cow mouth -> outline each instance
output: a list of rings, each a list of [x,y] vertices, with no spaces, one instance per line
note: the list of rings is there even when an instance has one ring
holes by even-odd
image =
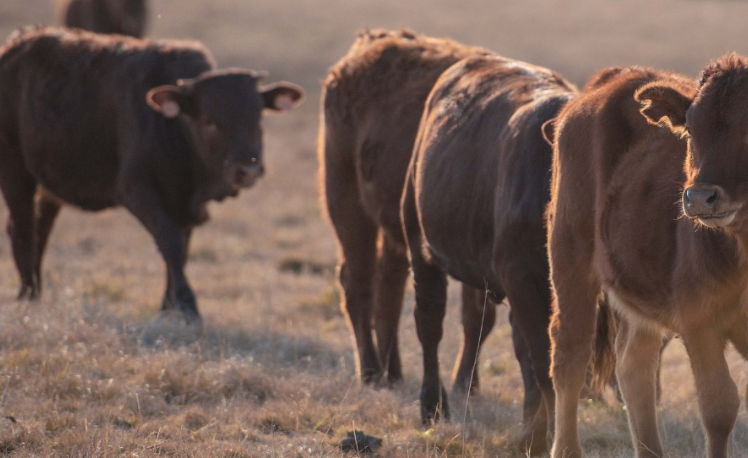
[[[729,226],[735,219],[737,215],[737,209],[733,210],[729,210],[724,212],[707,215],[695,215],[695,217],[699,223],[711,228],[723,228]]]
[[[248,166],[240,165],[235,166],[229,173],[229,177],[233,190],[238,193],[242,189],[250,188],[255,185],[258,180],[260,179],[264,172],[262,165],[253,164]]]

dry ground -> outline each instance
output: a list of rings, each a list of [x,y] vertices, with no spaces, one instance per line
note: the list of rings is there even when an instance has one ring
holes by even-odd
[[[17,280],[6,236],[0,239],[0,452],[17,456],[264,456],[293,457],[338,456],[336,445],[354,426],[385,440],[379,456],[406,457],[481,456],[521,456],[506,441],[520,417],[521,382],[512,353],[505,309],[481,361],[482,393],[468,401],[453,399],[455,421],[425,431],[418,422],[419,349],[411,316],[412,293],[408,297],[401,334],[407,382],[393,391],[362,388],[355,380],[349,333],[339,312],[333,272],[335,258],[333,236],[320,215],[316,186],[316,137],[319,83],[326,69],[346,51],[357,29],[366,26],[405,27],[494,49],[504,55],[552,67],[580,84],[594,69],[609,65],[642,64],[664,67],[695,75],[708,60],[730,50],[748,53],[747,5],[737,1],[631,0],[625,2],[583,1],[399,0],[153,0],[151,35],[199,38],[213,50],[220,64],[268,69],[272,79],[287,79],[302,84],[308,91],[308,103],[292,114],[266,119],[267,176],[260,185],[235,200],[212,206],[213,221],[196,232],[188,269],[207,323],[202,334],[157,318],[164,279],[162,263],[147,233],[123,210],[91,215],[67,208],[57,223],[44,269],[45,295],[39,303],[15,303]],[[669,457],[702,457],[704,438],[698,422],[692,381],[682,346],[678,341],[666,351],[663,366],[662,435]],[[607,402],[587,403],[581,408],[582,436],[591,457],[631,456],[624,409],[607,394]],[[0,0],[0,37],[22,24],[52,21],[51,0]],[[442,352],[446,380],[459,343],[459,320],[453,291]],[[748,421],[742,408],[733,439],[732,456],[748,455]],[[733,374],[740,387],[746,386],[746,365],[730,352]]]

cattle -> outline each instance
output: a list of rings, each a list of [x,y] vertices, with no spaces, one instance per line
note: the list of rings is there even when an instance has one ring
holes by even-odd
[[[148,9],[146,0],[56,0],[56,15],[60,24],[68,27],[84,29],[99,33],[118,34],[127,35],[139,38],[144,36],[147,24],[147,17]]]
[[[41,291],[41,263],[48,237],[61,205],[69,204],[91,212],[121,205],[131,212],[153,237],[166,264],[167,286],[161,309],[179,311],[189,323],[201,321],[195,298],[184,271],[192,228],[208,220],[207,203],[236,195],[241,189],[251,187],[263,173],[260,120],[263,110],[288,111],[302,100],[304,93],[297,85],[285,83],[257,86],[262,73],[239,69],[217,70],[209,51],[197,42],[168,40],[158,41],[141,40],[117,35],[100,35],[80,30],[42,27],[18,30],[0,49],[0,187],[10,213],[8,227],[14,260],[21,279],[19,298],[36,299]]]
[[[544,140],[542,128],[576,94],[576,88],[555,72],[533,65],[492,55],[469,57],[453,65],[440,76],[427,100],[408,172],[402,203],[402,217],[411,257],[416,299],[415,316],[417,332],[423,351],[424,376],[420,395],[422,419],[425,423],[449,416],[447,396],[439,376],[438,345],[441,338],[446,301],[447,274],[475,288],[485,288],[494,303],[508,298],[515,324],[528,349],[532,366],[545,405],[552,408],[554,396],[549,374],[549,340],[547,329],[551,313],[544,213],[549,197],[551,146]],[[547,408],[541,405],[536,415],[526,416],[521,439],[522,448],[536,455],[547,449]]]
[[[556,306],[551,329],[553,342],[552,373],[557,396],[554,458],[582,455],[578,437],[576,398],[583,382],[585,364],[590,351],[594,298],[603,288],[621,314],[621,330],[616,342],[618,380],[627,409],[637,457],[660,457],[664,454],[657,429],[655,402],[656,373],[663,334],[680,334],[691,361],[709,458],[725,457],[728,439],[735,422],[740,401],[725,360],[724,349],[729,341],[744,357],[748,356],[748,323],[745,312],[748,271],[745,205],[748,176],[747,111],[748,59],[731,55],[717,60],[704,70],[701,82],[672,73],[642,68],[616,68],[602,71],[559,116],[554,153],[552,202],[549,207],[549,249]]]
[[[425,37],[406,30],[392,31],[378,29],[360,33],[347,55],[331,68],[323,84],[319,149],[320,179],[323,206],[336,234],[338,246],[338,273],[342,296],[341,307],[352,330],[357,351],[357,371],[364,382],[377,382],[385,378],[391,383],[402,379],[397,333],[409,265],[400,216],[400,198],[424,102],[438,76],[453,63],[468,55],[488,53],[483,49],[465,46],[449,40]],[[465,287],[463,297],[464,344],[455,374],[458,386],[477,388],[478,378],[471,376],[479,345],[484,299],[483,291]],[[494,321],[493,308],[488,307],[482,337],[488,334]],[[377,343],[373,336],[372,321]]]

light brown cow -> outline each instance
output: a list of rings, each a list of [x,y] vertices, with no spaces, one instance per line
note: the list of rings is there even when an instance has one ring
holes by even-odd
[[[708,437],[708,457],[725,458],[728,437],[734,425],[740,401],[723,354],[727,342],[732,342],[741,354],[748,355],[748,324],[745,307],[748,284],[748,220],[744,204],[748,203],[748,109],[748,60],[729,55],[707,67],[699,87],[694,80],[670,73],[640,68],[612,69],[600,73],[577,100],[569,104],[559,117],[554,158],[549,244],[556,309],[550,332],[554,341],[552,373],[557,396],[554,458],[582,455],[577,430],[577,398],[583,384],[592,335],[595,298],[603,288],[622,314],[621,329],[616,343],[618,379],[627,408],[637,457],[660,457],[664,453],[658,436],[655,405],[655,380],[663,334],[679,333],[686,347],[695,377],[701,417]],[[674,134],[654,124],[667,126]]]

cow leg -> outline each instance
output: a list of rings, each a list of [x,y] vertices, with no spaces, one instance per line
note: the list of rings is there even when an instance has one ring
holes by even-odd
[[[682,338],[689,356],[694,376],[702,422],[706,431],[707,439],[707,458],[725,458],[727,454],[727,447],[728,439],[736,420],[740,403],[737,388],[730,375],[724,354],[725,339],[716,327],[699,325],[698,329],[683,332]]]
[[[402,370],[399,352],[398,339],[398,331],[406,283],[409,271],[409,261],[401,243],[397,244],[385,234],[377,268],[375,320],[374,320],[379,358],[387,372],[388,382],[392,383],[402,380]]]
[[[173,292],[174,307],[179,310],[187,322],[196,324],[201,322],[201,318],[197,308],[196,298],[189,284],[184,271],[187,255],[188,240],[185,236],[185,228],[179,226],[167,215],[164,209],[160,204],[160,199],[157,193],[145,185],[137,184],[129,186],[130,192],[123,195],[122,200],[123,205],[140,221],[153,237],[165,262],[168,276],[171,280],[171,285],[167,284],[168,289]]]
[[[424,373],[420,397],[422,423],[427,424],[443,419],[449,420],[449,412],[447,394],[442,384],[439,374],[438,347],[443,331],[443,321],[446,310],[447,276],[439,267],[428,262],[424,257],[422,237],[415,201],[415,193],[411,180],[408,179],[404,193],[402,207],[403,224],[410,251],[415,291],[415,321],[417,334],[422,347],[423,367]]]
[[[600,287],[595,278],[590,275],[593,249],[590,239],[579,237],[579,227],[569,227],[562,214],[556,213],[555,220],[549,230],[549,256],[551,263],[552,290],[554,303],[549,331],[551,338],[551,373],[556,399],[554,409],[548,409],[555,416],[554,441],[551,453],[552,458],[582,457],[582,450],[578,434],[578,406],[580,395],[586,380],[588,366],[592,352],[592,345],[596,326],[597,306]]]
[[[34,275],[37,288],[37,294],[41,294],[42,284],[41,267],[48,240],[55,220],[61,208],[60,204],[57,200],[42,193],[38,197],[36,204],[35,230],[34,255]]]
[[[519,327],[515,322],[513,314],[511,311],[509,317],[512,330],[512,338],[516,358],[519,363],[523,380],[524,390],[523,421],[524,429],[529,430],[539,412],[539,410],[542,406],[543,396],[537,381],[535,373],[532,366],[532,361],[529,349]]]
[[[630,428],[637,458],[654,458],[663,456],[662,446],[659,438],[656,417],[657,382],[662,336],[660,332],[654,332],[645,326],[635,326],[624,316],[620,317],[616,340],[616,374],[621,393],[627,409]]]
[[[549,425],[548,411],[552,411],[555,396],[549,374],[550,370],[550,339],[547,331],[550,317],[550,295],[547,282],[547,271],[534,271],[529,268],[534,265],[544,265],[542,261],[534,264],[525,260],[522,264],[511,262],[500,270],[511,309],[513,326],[518,329],[529,353],[535,378],[546,405],[546,409],[536,409],[537,414],[531,416],[531,421],[525,423],[521,445],[523,449],[528,449],[532,455],[543,453],[547,450],[547,436]],[[507,259],[517,259],[508,255]],[[524,348],[520,345],[520,351]]]
[[[7,225],[7,231],[10,237],[14,261],[21,280],[21,285],[17,299],[37,299],[39,291],[34,272],[34,200],[36,189],[36,183],[32,176],[27,173],[21,161],[20,154],[11,154],[15,152],[4,152],[5,159],[0,162],[0,187],[9,210],[9,217]]]
[[[176,309],[176,292],[174,288],[174,283],[171,277],[171,273],[169,269],[166,270],[166,288],[162,302],[161,311],[165,313],[172,311]],[[184,228],[183,232],[187,247],[187,252],[189,255],[189,245],[191,238],[192,228]],[[185,255],[182,267],[184,270],[188,256]]]
[[[332,224],[337,236],[338,248],[338,276],[342,292],[341,309],[346,317],[353,334],[357,351],[357,372],[364,383],[374,383],[381,380],[383,369],[373,340],[372,325],[372,316],[374,300],[373,285],[376,271],[378,226],[371,219],[361,204],[354,170],[339,168],[327,161],[324,180],[326,206]]]
[[[416,301],[414,314],[417,334],[422,347],[424,373],[420,397],[422,422],[426,424],[443,419],[450,420],[447,395],[439,375],[438,346],[441,340],[443,331],[443,322],[446,310],[447,281],[446,274],[437,267],[427,263],[421,256],[412,259]]]
[[[463,332],[460,351],[453,370],[453,392],[475,392],[479,387],[478,362],[480,349],[484,341],[494,327],[496,316],[496,306],[488,301],[486,294],[481,290],[462,284],[462,307],[461,312],[462,316]],[[495,298],[499,302],[504,298]]]

